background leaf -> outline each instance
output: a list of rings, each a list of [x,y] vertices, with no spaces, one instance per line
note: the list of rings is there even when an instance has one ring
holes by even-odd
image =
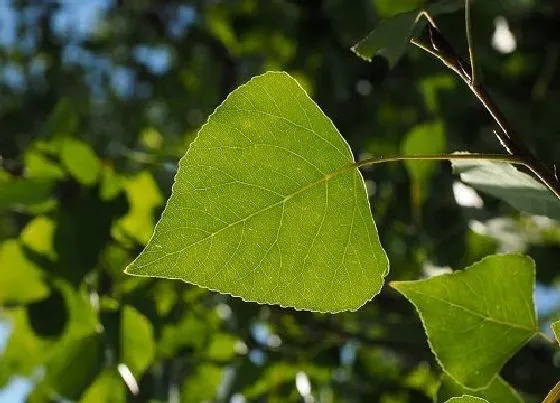
[[[380,55],[387,59],[390,68],[394,67],[407,49],[415,28],[418,24],[418,32],[425,26],[426,22],[421,18],[418,19],[420,9],[417,9],[406,12],[401,12],[381,20],[375,28],[364,38],[357,43],[350,49],[366,61],[371,61],[375,55]],[[460,0],[445,0],[429,4],[426,8],[429,13],[433,16],[440,14],[455,12],[464,7],[464,1]],[[388,2],[384,1],[381,5],[377,5],[378,10],[383,14],[393,14],[395,7],[395,1],[389,6]],[[396,7],[401,7],[410,9],[417,5],[418,1],[410,1],[405,4],[400,4]],[[402,10],[396,9],[397,13]]]
[[[477,161],[452,161],[454,172],[460,175],[461,180],[479,190],[505,201],[516,209],[530,213],[547,216],[554,219],[560,220],[560,200],[542,184],[528,175],[519,171],[512,165],[500,163]]]
[[[291,77],[284,73],[269,72],[253,79],[233,92],[212,115],[181,161],[171,197],[151,241],[142,253],[126,270],[128,274],[175,278],[249,300],[324,312],[355,310],[369,300],[379,291],[388,268],[387,258],[380,244],[360,173],[355,169],[349,148],[332,123]]]
[[[4,303],[22,303],[34,301],[47,297],[49,293],[49,289],[43,280],[40,268],[27,258],[20,243],[15,240],[8,240],[0,244],[0,301]]]
[[[445,372],[463,385],[474,389],[487,387],[506,361],[526,343],[538,330],[533,299],[535,272],[534,262],[529,258],[518,255],[504,255],[487,257],[463,271],[422,280],[390,283],[394,287],[415,305],[424,325],[430,346]]]
[[[121,325],[121,341],[122,345],[121,350],[122,355],[121,359],[124,364],[126,364],[135,377],[140,378],[155,357],[155,345],[152,325],[148,319],[134,308],[130,306],[125,306],[122,312]]]
[[[392,17],[382,20],[374,30],[370,32],[367,36],[352,47],[352,51],[366,61],[371,61],[374,56],[378,54],[386,58],[390,68],[394,67],[406,50],[417,20],[418,12],[416,11],[398,14]]]

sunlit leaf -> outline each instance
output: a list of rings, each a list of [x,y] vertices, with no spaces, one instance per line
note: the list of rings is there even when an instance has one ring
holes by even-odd
[[[21,244],[15,240],[8,240],[0,244],[0,303],[24,303],[39,300],[46,297],[49,293],[49,288],[44,282],[40,268],[38,267],[26,257]]]
[[[270,72],[253,79],[233,92],[215,111],[181,160],[172,195],[147,247],[127,269],[128,274],[174,278],[253,301],[325,312],[356,310],[379,291],[388,268],[387,258],[380,244],[361,175],[355,167],[349,147],[331,122],[293,79],[285,73]]]
[[[147,243],[151,236],[155,225],[154,209],[163,203],[164,200],[159,189],[152,176],[149,172],[144,171],[136,175],[123,180],[123,185],[130,205],[130,209],[126,215],[116,223],[115,227],[118,235],[132,238],[143,244]]]
[[[451,398],[466,395],[470,395],[475,397],[484,398],[490,402],[509,403],[523,403],[523,401],[517,392],[506,382],[499,376],[493,379],[486,389],[473,391],[462,386],[454,380],[449,375],[444,375],[442,379],[441,384],[437,392],[436,403],[442,403]]]
[[[56,258],[56,254],[53,243],[54,239],[55,223],[51,219],[44,216],[37,216],[27,224],[20,234],[21,243],[27,248],[32,251],[52,259]]]
[[[447,373],[460,383],[471,388],[484,388],[491,382],[506,361],[526,343],[538,330],[533,299],[533,292],[535,281],[535,270],[534,263],[530,258],[518,255],[490,256],[462,271],[423,280],[395,282],[390,284],[414,304],[418,311],[424,325],[430,345],[437,359]]]
[[[452,161],[454,172],[460,174],[461,180],[478,190],[487,193],[504,201],[519,210],[534,214],[547,216],[554,219],[560,220],[560,200],[542,184],[527,174],[521,172],[511,165],[486,161],[462,161],[456,160]]]
[[[61,161],[68,171],[80,182],[86,185],[92,185],[97,181],[100,171],[100,162],[94,151],[88,144],[77,139],[76,138],[66,137],[62,143],[60,154]]]
[[[207,355],[210,360],[221,361],[225,361],[230,360],[236,355],[236,351],[235,347],[237,342],[238,342],[238,338],[230,334],[222,333],[218,333],[213,335],[208,348]]]
[[[224,376],[224,369],[218,366],[210,364],[204,364],[197,367],[193,373],[186,379],[182,386],[182,397],[181,401],[191,401],[195,402],[210,401],[214,401],[221,383]]]
[[[352,47],[352,50],[364,60],[371,61],[374,56],[379,54],[386,58],[391,68],[394,67],[406,50],[417,20],[418,11],[410,11],[412,12],[402,13],[382,20],[374,30],[369,33],[366,37]]]
[[[104,370],[83,394],[80,400],[80,403],[97,403],[101,402],[120,403],[126,403],[126,387],[116,370]]]
[[[364,60],[371,61],[375,55],[380,55],[386,58],[391,68],[395,66],[398,61],[406,51],[410,40],[418,23],[419,30],[427,24],[424,19],[419,17],[419,9],[403,12],[381,20],[374,30],[371,31],[367,36],[352,47],[353,51]],[[433,16],[440,14],[455,12],[464,6],[464,0],[447,0],[429,4],[426,8],[429,13]],[[417,1],[409,0],[406,2],[393,2],[390,4],[384,1],[379,5],[375,4],[379,8],[381,5],[383,15],[394,14],[390,10],[399,8],[399,11],[409,10],[419,3]]]
[[[402,145],[402,154],[406,155],[441,154],[445,152],[446,144],[446,139],[443,126],[441,122],[435,122],[416,126],[408,133]],[[424,201],[426,192],[426,187],[438,163],[433,161],[415,161],[405,160],[405,166],[411,179],[411,188],[412,198],[417,207]]]
[[[155,345],[152,325],[148,319],[134,308],[130,306],[125,306],[122,312],[121,325],[121,343],[122,362],[127,365],[130,370],[136,377],[140,377],[153,360],[155,355]]]

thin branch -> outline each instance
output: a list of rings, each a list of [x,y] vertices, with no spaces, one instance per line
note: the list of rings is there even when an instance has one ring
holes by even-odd
[[[462,66],[467,66],[465,61],[458,56],[443,37],[437,39],[444,42],[447,47],[445,52],[435,47],[432,39],[432,44],[424,43],[412,38],[410,42],[438,59],[445,65],[457,74],[467,85],[471,91],[478,99],[490,114],[501,130],[494,132],[501,144],[509,154],[520,158],[525,166],[560,200],[560,183],[551,169],[534,155],[509,123],[501,111],[491,98],[485,88],[478,83],[473,84],[472,75],[468,74]],[[428,26],[430,34],[435,33],[441,35],[437,28]]]
[[[465,25],[467,41],[468,45],[469,55],[471,70],[471,85],[476,86],[477,81],[476,78],[476,69],[475,60],[474,43],[472,38],[471,25],[472,27],[471,20],[471,0],[465,0]]]
[[[490,161],[520,165],[526,165],[522,158],[510,155],[492,154],[466,154],[456,153],[454,154],[437,154],[415,155],[406,155],[386,157],[373,157],[365,159],[354,164],[356,167],[360,167],[382,163],[395,162],[409,160],[423,161],[438,160],[475,160]]]
[[[557,403],[560,399],[560,380],[554,387],[547,395],[543,401],[542,403]]]

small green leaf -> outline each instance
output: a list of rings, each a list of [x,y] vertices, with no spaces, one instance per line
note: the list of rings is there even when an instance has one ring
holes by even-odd
[[[337,312],[357,309],[379,292],[388,268],[388,262],[372,218],[363,180],[354,162],[349,147],[332,123],[292,77],[282,72],[269,72],[255,78],[231,93],[215,111],[181,160],[172,195],[147,247],[125,271],[129,274],[181,279],[200,286],[241,297],[246,300],[324,312]]]
[[[465,386],[474,389],[486,388],[507,360],[538,332],[533,296],[535,281],[535,268],[532,259],[519,255],[490,256],[462,271],[422,280],[395,282],[390,284],[415,305],[423,322],[431,349],[446,373]]]
[[[94,380],[101,368],[102,358],[102,353],[100,343],[100,339],[98,334],[90,334],[88,336],[69,340],[59,345],[50,357],[46,365],[44,383],[55,393],[66,398],[74,400],[78,399]]]
[[[127,365],[131,372],[138,378],[141,376],[153,360],[155,355],[155,345],[152,325],[147,318],[131,306],[125,306],[122,312],[121,334],[122,346],[121,344],[122,362]]]
[[[8,240],[0,244],[0,303],[25,303],[39,300],[47,297],[49,293],[49,289],[43,281],[40,268],[38,267],[26,257],[20,243],[15,240]]]
[[[467,395],[471,395],[480,398],[484,398],[490,402],[509,403],[523,403],[522,399],[516,391],[506,382],[499,376],[493,379],[492,381],[486,389],[475,391],[466,388],[462,386],[454,380],[449,375],[444,375],[437,393],[435,401],[437,403],[442,403],[453,397]]]
[[[421,154],[440,154],[445,152],[446,144],[446,139],[443,126],[441,122],[434,122],[432,123],[419,125],[413,128],[407,135],[402,146],[402,154],[406,155]],[[433,161],[415,161],[405,160],[405,166],[411,178],[412,194],[414,202],[418,207],[424,201],[426,192],[426,187],[438,163]]]
[[[560,220],[560,200],[542,184],[527,174],[520,172],[513,166],[508,164],[485,161],[474,161],[456,160],[452,162],[454,172],[460,175],[461,180],[478,190],[487,193],[508,203],[516,209],[533,214],[544,215],[554,219]]]
[[[420,10],[416,9],[411,11],[394,15],[388,18],[382,19],[375,29],[370,32],[367,36],[350,49],[363,59],[370,62],[374,56],[378,54],[386,58],[390,68],[394,67],[407,49],[410,40],[418,23],[418,32],[424,27],[426,23],[423,18],[418,18]],[[427,7],[427,11],[433,16],[440,14],[454,12],[464,7],[464,0],[446,0],[431,4]],[[408,8],[416,2],[405,5],[398,4],[398,7]],[[392,7],[399,2],[393,2]]]
[[[116,403],[125,403],[127,395],[125,385],[122,379],[121,379],[117,370],[110,370],[108,369],[103,371],[83,394],[80,400],[80,403],[97,403],[101,402]]]
[[[227,361],[232,359],[236,354],[236,343],[239,341],[238,338],[233,335],[225,333],[219,333],[213,335],[206,354],[208,358],[212,361]]]
[[[482,398],[475,397],[468,395],[464,395],[460,397],[455,397],[448,400],[447,401],[446,403],[490,403],[490,402]]]
[[[386,58],[390,68],[393,68],[406,50],[416,24],[418,14],[417,10],[405,13],[401,13],[381,21],[378,26],[350,49],[363,59],[370,62],[374,56],[378,54]]]
[[[68,170],[77,180],[85,185],[92,185],[96,183],[100,172],[100,162],[97,156],[91,147],[86,143],[75,138],[65,137],[62,143],[60,155],[61,161]]]
[[[52,347],[53,342],[39,338],[33,331],[30,326],[24,308],[18,308],[13,310],[3,312],[2,319],[8,318],[11,326],[9,337],[0,355],[0,389],[4,388],[7,382],[15,376],[24,377],[31,377],[35,369],[42,363]]]
[[[560,344],[560,320],[551,324],[551,327],[555,336],[557,342]]]
[[[225,374],[224,369],[218,366],[210,364],[202,364],[197,367],[184,382],[182,386],[182,397],[181,401],[187,402],[192,401],[192,402],[215,401],[216,396],[220,385]]]

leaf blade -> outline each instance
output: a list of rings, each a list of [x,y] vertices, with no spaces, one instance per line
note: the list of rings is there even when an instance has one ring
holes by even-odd
[[[533,291],[535,280],[535,272],[534,263],[530,258],[518,255],[489,256],[462,271],[423,280],[394,282],[390,284],[407,298],[416,308],[422,320],[431,349],[446,373],[466,387],[473,389],[485,388],[494,378],[505,362],[523,345],[538,332],[533,299]],[[486,354],[478,354],[476,352],[486,348]]]
[[[363,180],[355,165],[348,145],[332,123],[292,77],[285,73],[270,72],[254,78],[236,90],[217,108],[181,160],[172,195],[146,249],[125,271],[130,274],[181,279],[190,283],[252,301],[326,312],[357,309],[379,292],[388,268],[387,256],[381,246],[371,214]]]

